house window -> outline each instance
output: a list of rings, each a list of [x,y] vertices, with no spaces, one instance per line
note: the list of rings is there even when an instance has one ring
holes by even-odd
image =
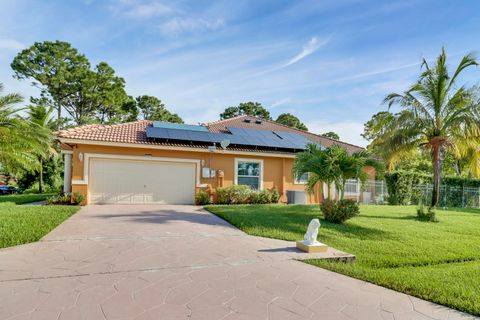
[[[261,189],[262,160],[236,160],[236,184],[241,185],[247,185],[254,189]]]
[[[308,171],[306,174],[305,172],[302,176],[301,175],[298,179],[295,175],[294,180],[295,178],[294,183],[297,184],[306,184],[308,181],[309,175]]]

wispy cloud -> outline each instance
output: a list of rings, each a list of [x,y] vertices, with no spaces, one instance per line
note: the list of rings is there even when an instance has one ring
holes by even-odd
[[[111,7],[112,11],[126,15],[131,17],[140,18],[145,18],[164,15],[172,13],[174,11],[173,8],[157,0],[148,2],[142,2],[131,0],[121,0],[114,3]]]
[[[271,104],[270,104],[268,108],[271,109],[272,109],[285,104],[289,102],[289,99],[287,98],[286,98],[279,100],[275,101]]]
[[[25,48],[26,46],[20,42],[14,39],[6,38],[0,38],[0,49],[13,50],[19,50]]]
[[[285,63],[281,64],[265,70],[252,74],[247,78],[253,78],[271,73],[285,68],[297,63],[310,55],[314,53],[322,46],[328,43],[331,37],[321,40],[317,37],[312,37],[309,42],[303,45],[302,51],[293,57]]]
[[[330,38],[324,39],[326,40],[320,41],[318,37],[313,37],[309,42],[304,45],[302,51],[292,58],[285,64],[281,67],[286,67],[294,64],[298,62],[317,51],[320,47],[328,42]]]
[[[178,35],[182,33],[187,33],[205,31],[210,31],[215,30],[225,25],[224,20],[219,18],[211,20],[202,18],[182,17],[175,17],[160,25],[159,28],[161,33],[165,35],[172,36]]]

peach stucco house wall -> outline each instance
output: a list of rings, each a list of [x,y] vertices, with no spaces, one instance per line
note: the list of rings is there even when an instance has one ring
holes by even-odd
[[[280,202],[286,202],[286,190],[305,190],[305,185],[295,181],[292,171],[295,154],[287,152],[229,148],[225,149],[218,148],[213,152],[205,146],[187,144],[159,143],[145,138],[145,128],[152,125],[150,121],[139,121],[131,123],[107,126],[97,125],[89,125],[58,132],[57,136],[62,144],[62,151],[65,155],[65,183],[64,190],[68,192],[81,192],[85,197],[85,203],[97,202],[100,190],[119,190],[119,194],[125,191],[131,183],[132,188],[149,188],[148,184],[155,183],[154,192],[172,193],[171,199],[184,199],[177,197],[179,192],[185,192],[188,200],[199,190],[206,190],[215,198],[215,188],[228,186],[238,183],[238,162],[258,163],[260,168],[259,188],[268,190],[277,189],[281,195]],[[210,132],[219,132],[228,126],[244,127],[250,125],[261,130],[276,130],[290,128],[262,120],[263,126],[244,120],[252,117],[244,116],[218,122],[208,125]],[[322,199],[320,187],[312,194],[307,195],[307,203],[318,203]],[[326,138],[308,133],[304,133],[316,138],[324,145],[336,143]],[[205,177],[203,169],[207,167],[214,177]],[[178,191],[170,190],[177,185],[177,176],[178,183],[184,186]],[[352,152],[362,148],[345,144]],[[131,174],[129,168],[137,170],[138,174]],[[118,194],[111,196],[118,200],[122,197]],[[178,174],[169,173],[178,169]],[[118,166],[118,172],[114,171],[114,166]],[[138,201],[153,201],[152,199]],[[161,184],[164,177],[166,182]],[[161,175],[153,178],[155,174]],[[374,176],[374,171],[369,172]],[[122,180],[122,175],[127,178]],[[118,185],[123,183],[124,187]]]

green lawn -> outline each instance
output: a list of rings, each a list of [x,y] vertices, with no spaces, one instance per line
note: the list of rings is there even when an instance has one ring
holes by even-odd
[[[12,203],[0,203],[0,248],[12,246],[37,241],[69,217],[78,211],[81,207],[73,206],[19,206]]]
[[[45,200],[49,197],[53,195],[54,194],[48,194],[44,193],[46,194],[30,194],[8,195],[1,195],[0,198],[0,203],[7,202],[12,202],[18,204],[22,204]]]
[[[437,211],[438,223],[430,223],[418,221],[415,216],[415,207],[397,206],[362,206],[360,215],[348,221],[343,225],[335,225],[322,220],[318,240],[333,247],[356,255],[356,262],[350,264],[308,259],[308,263],[371,282],[480,316],[480,210]],[[287,240],[301,240],[311,218],[322,218],[318,206],[294,205],[239,205],[237,206],[208,206],[207,209],[235,225],[249,234]]]

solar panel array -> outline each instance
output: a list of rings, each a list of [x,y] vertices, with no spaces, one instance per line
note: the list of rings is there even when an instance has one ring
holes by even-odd
[[[232,133],[219,133],[205,132],[196,130],[174,129],[153,126],[146,129],[146,134],[148,138],[179,141],[210,143],[219,143],[224,140],[229,140],[231,145],[289,149],[296,149],[303,150],[310,141],[301,135],[287,132],[275,132],[251,129],[235,128],[227,128]]]
[[[205,126],[195,125],[183,124],[175,123],[171,123],[159,121],[154,121],[153,123],[153,127],[160,128],[172,129],[185,130],[193,131],[208,132],[208,128]]]

